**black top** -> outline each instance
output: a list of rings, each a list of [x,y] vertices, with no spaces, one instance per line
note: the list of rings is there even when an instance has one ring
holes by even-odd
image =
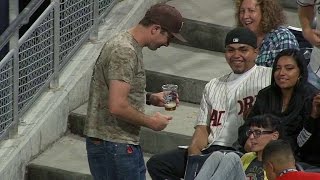
[[[281,137],[289,141],[294,151],[296,156],[307,163],[316,164],[310,160],[316,160],[320,165],[320,154],[318,149],[317,151],[317,147],[320,147],[320,140],[319,125],[320,123],[316,123],[320,120],[314,120],[310,115],[312,108],[312,101],[314,96],[318,91],[315,87],[308,83],[305,83],[299,90],[295,90],[287,108],[283,113],[282,111],[282,96],[280,91],[275,87],[271,85],[261,90],[256,97],[256,101],[248,117],[252,117],[258,115],[269,113],[277,116],[281,118],[281,122],[284,131]],[[304,140],[306,141],[300,149],[297,143],[297,138],[303,128],[312,134],[310,138]],[[239,128],[239,142],[243,147],[247,139],[245,132],[248,127],[248,121],[244,125]]]

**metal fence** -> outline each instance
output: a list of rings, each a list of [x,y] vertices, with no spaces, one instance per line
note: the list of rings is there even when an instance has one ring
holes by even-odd
[[[28,30],[19,40],[16,46],[12,48],[9,52],[0,62],[0,141],[7,136],[9,131],[12,126],[18,123],[19,119],[41,93],[49,87],[50,82],[55,81],[59,73],[73,55],[83,43],[87,41],[90,36],[93,32],[97,32],[98,25],[101,20],[111,9],[117,2],[117,0],[53,0],[43,13],[39,17]]]

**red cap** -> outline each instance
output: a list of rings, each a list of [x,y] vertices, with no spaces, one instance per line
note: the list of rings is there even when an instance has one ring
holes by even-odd
[[[159,4],[154,5],[146,12],[145,16],[155,23],[159,24],[162,27],[167,30],[174,36],[178,39],[183,42],[188,42],[178,33],[181,31],[183,24],[182,17],[180,13],[176,8],[163,3],[159,3]]]

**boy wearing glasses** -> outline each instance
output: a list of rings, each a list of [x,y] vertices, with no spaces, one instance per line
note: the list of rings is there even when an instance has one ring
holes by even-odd
[[[248,121],[249,128],[246,132],[249,138],[248,142],[252,144],[252,152],[244,154],[241,159],[235,153],[231,152],[225,155],[216,153],[211,154],[205,162],[202,167],[195,179],[196,180],[204,180],[202,179],[211,180],[243,180],[247,179],[262,180],[268,180],[263,169],[262,158],[262,153],[266,145],[271,141],[277,140],[282,134],[280,119],[270,114],[265,114],[252,117]],[[220,158],[217,156],[222,156]]]
[[[280,119],[269,114],[267,115],[262,115],[256,116],[250,119],[248,119],[250,128],[247,130],[246,134],[248,137],[248,142],[251,146],[251,152],[244,154],[241,158],[242,163],[245,171],[246,177],[250,179],[267,179],[264,173],[262,163],[262,153],[265,146],[271,141],[279,139],[282,134],[282,127],[280,121]]]

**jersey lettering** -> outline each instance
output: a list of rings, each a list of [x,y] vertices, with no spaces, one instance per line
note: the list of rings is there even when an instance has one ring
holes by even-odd
[[[213,109],[211,114],[210,121],[211,121],[210,125],[213,126],[218,126],[222,124],[220,122],[222,114],[226,113],[224,112],[226,111],[218,111],[214,109]]]
[[[255,99],[253,96],[249,96],[242,99],[243,100],[238,100],[238,102],[240,106],[240,111],[238,112],[238,116],[239,115],[245,112],[250,108],[252,107]]]

